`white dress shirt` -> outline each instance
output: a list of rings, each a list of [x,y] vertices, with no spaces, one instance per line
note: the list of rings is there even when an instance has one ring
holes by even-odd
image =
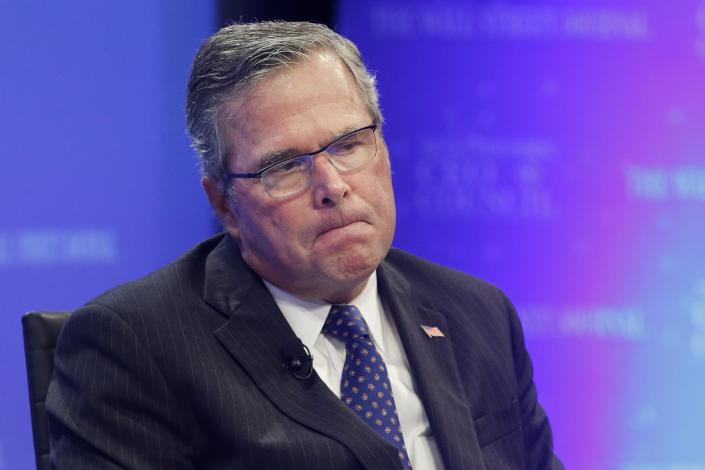
[[[377,290],[377,279],[375,271],[369,278],[365,288],[359,296],[348,304],[356,306],[367,323],[371,339],[386,364],[405,444],[412,467],[416,470],[431,470],[443,468],[442,461],[428,422],[422,403],[415,390],[410,368],[395,326],[384,309]],[[265,281],[265,284],[294,332],[310,350],[313,356],[313,365],[318,375],[336,396],[340,396],[340,384],[346,353],[344,343],[334,338],[330,338],[320,333],[332,305],[323,301],[304,300],[282,290]]]

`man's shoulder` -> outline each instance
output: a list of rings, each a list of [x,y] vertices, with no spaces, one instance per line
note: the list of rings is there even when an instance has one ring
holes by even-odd
[[[484,318],[492,318],[496,321],[506,322],[506,313],[513,310],[510,302],[502,290],[488,282],[460,271],[435,263],[399,249],[391,249],[381,266],[380,273],[384,284],[399,293],[405,292],[414,298],[414,302],[437,310],[457,313],[456,318],[468,318],[460,312],[470,312]]]
[[[482,279],[466,273],[431,261],[397,248],[392,248],[384,259],[384,264],[400,275],[413,286],[428,286],[437,292],[452,293],[464,293],[471,292],[492,297],[505,295],[496,286]]]
[[[219,234],[199,243],[170,263],[138,279],[120,284],[90,300],[86,305],[98,305],[117,310],[123,310],[117,306],[129,307],[136,306],[147,310],[153,303],[163,303],[165,297],[201,295],[203,288],[206,261],[209,255],[222,240],[225,235]]]

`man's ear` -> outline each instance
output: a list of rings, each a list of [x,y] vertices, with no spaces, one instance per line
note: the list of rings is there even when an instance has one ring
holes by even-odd
[[[225,191],[222,182],[206,176],[201,177],[201,183],[207,195],[209,202],[214,209],[224,228],[234,239],[239,240],[240,234],[237,218],[234,214],[231,206],[232,202],[230,197]]]

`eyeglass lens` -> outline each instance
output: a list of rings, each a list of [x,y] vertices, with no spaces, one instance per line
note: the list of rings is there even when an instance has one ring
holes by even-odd
[[[376,154],[376,141],[373,127],[368,127],[356,131],[333,142],[320,152],[326,154],[328,160],[339,173],[349,172],[360,168],[373,160]],[[270,168],[262,174],[261,178],[266,190],[271,197],[278,198],[286,197],[305,190],[309,187],[313,173],[313,160],[317,154],[307,154],[285,161]]]

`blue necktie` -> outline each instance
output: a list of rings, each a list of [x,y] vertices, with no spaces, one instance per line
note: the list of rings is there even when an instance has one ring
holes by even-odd
[[[406,450],[385,363],[370,338],[368,328],[358,309],[352,305],[333,305],[324,324],[322,331],[325,335],[334,337],[346,344],[346,355],[341,382],[341,398],[351,410],[370,426],[383,438],[397,449],[404,469],[412,470]]]

